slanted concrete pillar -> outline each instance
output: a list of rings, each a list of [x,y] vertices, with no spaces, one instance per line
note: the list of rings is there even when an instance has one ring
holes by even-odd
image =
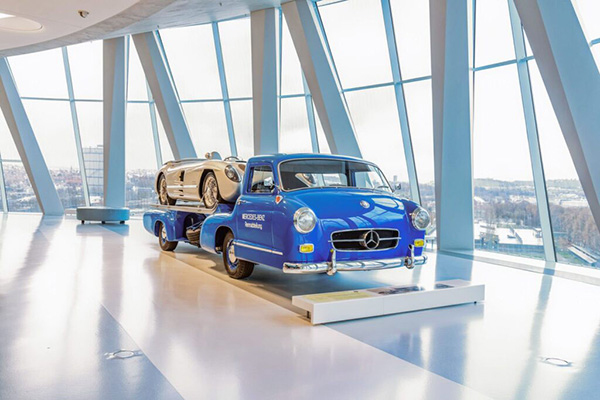
[[[600,76],[589,47],[571,1],[527,0],[515,0],[516,8],[528,38],[544,83],[591,210],[597,225],[600,229]]]
[[[166,133],[173,155],[176,159],[189,158],[196,158],[196,152],[192,142],[187,124],[178,97],[174,84],[168,70],[165,57],[156,32],[148,32],[131,36],[133,40],[149,86]]]
[[[63,207],[36,138],[22,102],[20,98],[8,63],[5,58],[0,58],[0,105],[15,145],[20,156],[42,212],[47,215],[61,215],[65,212]]]
[[[509,0],[509,8],[511,25],[517,61],[517,68],[521,93],[528,142],[532,169],[532,173],[534,184],[542,234],[545,257],[546,261],[556,261],[556,257],[553,232],[551,221],[549,204],[539,141],[538,128],[534,104],[528,63],[524,61],[527,56],[526,51],[525,40],[521,23],[513,0]]]
[[[314,4],[309,0],[296,0],[282,4],[282,9],[307,83],[326,137],[332,153],[361,157],[361,152],[356,137],[355,131],[345,102],[341,92],[341,87],[330,56],[320,25]]]

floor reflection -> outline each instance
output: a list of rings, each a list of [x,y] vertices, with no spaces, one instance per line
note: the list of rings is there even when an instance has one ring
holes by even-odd
[[[439,255],[435,263],[435,280],[469,279],[486,284],[486,299],[483,303],[331,324],[332,328],[426,369],[492,397],[501,399],[528,398],[560,399],[565,398],[595,398],[600,388],[597,378],[600,368],[598,324],[600,320],[600,312],[585,306],[600,301],[600,288],[551,276],[552,265],[548,265],[544,275]],[[562,368],[542,363],[541,357],[558,357],[573,361],[573,367]]]
[[[431,256],[428,263],[411,271],[404,269],[355,273],[339,273],[331,277],[320,275],[285,275],[280,270],[259,265],[247,281],[233,281],[227,277],[221,265],[221,259],[184,244],[174,253],[163,253],[160,257],[170,257],[287,308],[294,310],[290,300],[293,295],[398,285],[413,283],[430,284],[436,281],[458,279],[486,283],[486,301],[482,303],[332,324],[327,326],[451,380],[465,385],[494,398],[553,398],[570,397],[569,392],[576,381],[587,382],[585,388],[578,387],[577,393],[590,395],[598,386],[585,371],[566,370],[540,363],[540,356],[573,356],[581,366],[580,357],[600,365],[595,349],[600,343],[597,337],[589,339],[589,325],[600,321],[599,313],[572,312],[562,307],[560,303],[573,303],[578,296],[600,300],[600,288],[553,277],[553,264],[547,264],[543,275],[441,254]],[[566,332],[557,330],[556,322],[567,318],[574,325],[567,329],[570,337],[561,337]],[[549,306],[557,283],[561,288],[561,293],[553,296],[556,304]],[[572,347],[556,344],[574,340],[581,345]],[[582,326],[579,335],[574,329],[578,324]]]
[[[87,226],[85,230],[62,218],[50,218],[12,215],[3,218],[0,235],[0,399],[27,399],[36,398],[53,399],[76,398],[95,399],[118,398],[156,398],[177,399],[182,398],[145,356],[124,360],[106,360],[103,354],[123,348],[135,349],[137,345],[133,341],[101,304],[98,289],[102,284],[98,274],[115,265],[108,263],[103,266],[102,259],[109,254],[114,263],[124,243],[107,243],[102,252],[97,251],[103,228]]]
[[[355,382],[330,382],[344,366],[353,365],[351,372],[369,373],[369,398],[394,398],[389,393],[410,393],[410,398],[440,398],[440,384],[430,382],[440,376],[493,398],[595,398],[600,391],[600,297],[600,287],[554,277],[552,263],[540,274],[443,255],[431,255],[428,265],[407,269],[326,275],[287,275],[276,269],[258,265],[254,275],[246,281],[233,281],[225,275],[221,259],[184,244],[173,253],[159,252],[155,238],[144,232],[140,222],[127,225],[79,225],[74,221],[17,216],[0,218],[0,398],[61,398],[67,386],[75,398],[180,398],[176,390],[207,396],[206,388],[223,387],[222,398],[238,398],[249,392],[262,399],[268,389],[284,398],[292,381],[298,390],[330,388],[343,392]],[[410,284],[423,284],[452,279],[463,279],[486,284],[486,302],[311,327],[302,317],[277,307],[273,303],[291,309],[292,295]],[[408,365],[428,375],[414,373],[409,380],[401,374],[381,375],[381,366],[362,362],[378,355]],[[145,350],[143,356],[125,360],[105,360],[104,354],[121,348]],[[541,357],[559,357],[573,362],[573,367],[561,368],[539,362]],[[267,387],[259,378],[266,374],[282,373]],[[312,385],[314,379],[323,379],[320,386]],[[247,336],[240,342],[240,331]]]

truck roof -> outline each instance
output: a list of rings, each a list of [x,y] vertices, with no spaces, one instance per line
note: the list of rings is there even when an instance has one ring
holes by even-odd
[[[279,163],[279,162],[296,159],[324,159],[339,160],[360,161],[364,162],[365,161],[359,158],[341,155],[324,154],[314,153],[295,153],[291,154],[281,153],[270,155],[260,155],[252,157],[248,161],[248,163],[259,162]]]

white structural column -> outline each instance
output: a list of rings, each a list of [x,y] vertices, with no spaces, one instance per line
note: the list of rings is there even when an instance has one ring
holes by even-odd
[[[566,0],[560,1],[538,0],[515,0],[515,4],[533,52],[547,91],[596,223],[600,228],[600,76],[572,3]]]
[[[315,4],[309,0],[294,0],[281,5],[307,83],[326,137],[332,153],[361,157],[361,152],[356,137],[355,131],[345,102],[341,93],[341,87],[330,56],[320,25]]]
[[[470,94],[468,32],[468,13],[467,0],[430,0],[433,119],[435,174],[436,215],[438,250],[472,250],[474,245],[473,222],[473,201]]]
[[[548,261],[556,261],[556,257],[546,184],[539,142],[538,130],[533,98],[526,52],[525,41],[521,23],[516,10],[513,0],[508,0],[513,37],[519,81],[523,106],[533,177],[544,247],[545,259]]]
[[[278,102],[279,84],[279,43],[278,26],[279,22],[278,13],[275,7],[251,12],[252,70],[254,137],[254,154],[276,154],[279,150],[279,106]]]
[[[148,83],[167,136],[173,155],[176,159],[189,158],[196,158],[196,152],[192,143],[188,127],[176,92],[174,83],[167,67],[166,59],[156,31],[133,35],[132,37]]]
[[[125,117],[126,113],[127,87],[128,46],[125,37],[114,38],[103,41],[103,100],[104,139],[103,143],[104,179],[104,205],[111,207],[125,207]]]
[[[41,210],[45,215],[62,215],[64,210],[39,146],[19,95],[8,63],[5,58],[0,58],[0,105],[14,142],[32,186]]]

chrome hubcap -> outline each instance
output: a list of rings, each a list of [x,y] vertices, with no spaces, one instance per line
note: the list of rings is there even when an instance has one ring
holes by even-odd
[[[230,240],[227,245],[227,257],[230,271],[231,270],[235,270],[237,267],[238,262],[237,258],[235,254],[235,248],[233,240]]]
[[[160,190],[159,194],[161,202],[162,203],[166,203],[167,201],[167,195],[166,180],[164,177],[161,179],[160,186]]]
[[[203,199],[206,207],[211,207],[215,205],[217,201],[218,191],[217,183],[214,177],[210,175],[207,179],[204,186],[204,194]]]
[[[160,234],[161,240],[164,244],[167,240],[167,236],[166,231],[163,224],[163,226],[161,226]]]
[[[235,255],[235,247],[231,241],[231,243],[229,247],[229,258],[232,263],[234,263],[238,260],[237,259]]]

